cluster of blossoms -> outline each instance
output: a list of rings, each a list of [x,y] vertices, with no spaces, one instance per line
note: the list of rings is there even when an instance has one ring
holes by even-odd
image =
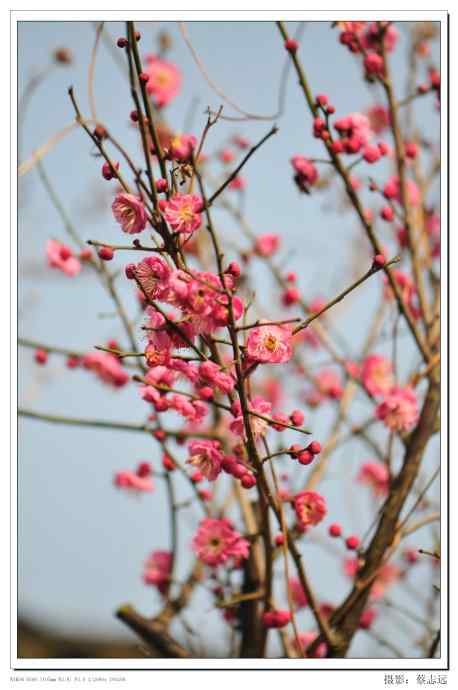
[[[167,319],[152,307],[147,310],[150,319],[148,335],[150,343],[156,346],[158,350],[169,350],[173,347],[187,347],[196,335],[213,333],[217,329],[228,325],[230,319],[228,291],[232,291],[235,285],[234,277],[228,273],[224,274],[224,287],[219,277],[209,271],[195,271],[191,274],[182,270],[173,270],[163,258],[155,256],[145,259],[137,265],[130,264],[126,269],[126,275],[137,280],[149,302],[156,300],[167,303],[181,312],[181,320],[175,324],[178,328],[171,327],[170,322],[175,320],[173,316]],[[232,313],[236,322],[243,314],[243,302],[235,295],[231,295]],[[185,342],[181,337],[177,330],[183,332],[186,336]]]
[[[199,559],[208,566],[215,567],[224,564],[230,559],[237,565],[244,559],[248,558],[249,552],[249,542],[240,535],[234,528],[229,519],[216,519],[206,518],[201,521],[192,543],[194,551]]]
[[[94,372],[100,380],[117,388],[123,387],[129,380],[129,376],[121,364],[117,356],[108,352],[97,351],[88,353],[81,358],[81,364],[86,369]]]
[[[174,232],[181,234],[189,235],[200,228],[202,220],[201,213],[203,206],[203,202],[200,196],[193,194],[185,194],[177,193],[167,200],[163,199],[159,201],[159,207],[165,220]],[[113,201],[112,208],[113,214],[123,231],[129,234],[134,234],[142,232],[146,226],[148,218],[143,201],[139,198],[129,193],[119,192]],[[160,191],[165,191],[167,187],[162,185]]]
[[[341,31],[339,39],[342,44],[347,46],[350,51],[354,53],[364,53],[364,67],[367,75],[383,75],[384,71],[384,63],[382,54],[382,49],[388,53],[394,50],[399,37],[399,33],[392,23],[387,22],[373,23],[349,21],[351,22],[342,21],[337,23]]]
[[[198,139],[190,134],[173,132],[163,121],[156,123],[163,158],[142,126],[150,123],[138,108],[130,113],[131,123],[141,129],[155,164],[159,160],[163,177],[155,178],[155,194],[148,197],[155,207],[152,214],[146,197],[128,192],[118,186],[112,205],[112,215],[124,233],[136,236],[149,226],[160,234],[165,244],[151,248],[151,255],[124,268],[127,279],[134,281],[145,318],[145,367],[138,377],[140,397],[153,408],[147,421],[159,421],[156,413],[177,412],[187,424],[181,432],[166,432],[158,425],[151,435],[163,445],[162,466],[166,473],[184,469],[171,457],[164,443],[168,433],[186,450],[186,463],[197,499],[213,502],[205,506],[207,517],[200,521],[191,546],[199,561],[212,569],[209,576],[219,584],[212,592],[220,599],[230,584],[220,585],[218,567],[239,568],[250,555],[250,543],[216,505],[217,494],[195,486],[204,480],[213,482],[228,475],[263,498],[264,482],[269,486],[270,478],[263,474],[263,462],[282,455],[307,467],[322,450],[318,440],[305,447],[295,443],[270,454],[265,436],[269,429],[303,431],[304,413],[295,409],[288,415],[281,411],[282,396],[286,393],[277,379],[256,380],[264,365],[286,365],[304,342],[315,348],[326,342],[319,337],[318,325],[330,326],[325,316],[315,328],[299,328],[297,334],[289,324],[297,319],[274,322],[258,320],[250,326],[236,327],[246,309],[235,289],[242,270],[234,260],[221,274],[188,267],[184,258],[201,259],[200,237],[194,234],[203,224],[203,212],[210,213],[201,196],[192,193],[193,179],[186,194],[175,191],[190,178]],[[392,124],[389,109],[377,103],[364,113],[354,112],[329,122],[336,109],[322,93],[315,98],[313,133],[333,154],[358,155],[370,165],[394,153],[387,143],[374,140]],[[419,418],[418,403],[414,388],[397,386],[391,360],[379,354],[370,354],[359,362],[332,359],[363,387],[376,404],[374,415],[392,432],[404,433],[412,429]],[[385,73],[383,53],[392,51],[398,38],[397,30],[388,23],[349,22],[338,22],[341,42],[353,52],[363,54],[365,74],[372,81]],[[329,511],[324,496],[313,490],[298,491],[284,472],[276,498],[288,507],[293,526],[278,533],[271,546],[289,548],[289,540],[324,522]],[[139,79],[157,108],[163,108],[177,96],[181,87],[181,74],[175,65],[155,55],[149,55]],[[307,375],[312,383],[304,399],[312,408],[326,401],[340,401],[344,394],[342,374],[321,364],[311,377],[303,364],[294,365],[302,380]],[[72,359],[72,367],[81,365],[115,388],[125,385],[130,380],[119,355],[100,351]],[[172,582],[175,553],[155,549],[144,563],[143,582],[167,597]],[[293,612],[310,606],[300,578],[292,576],[287,582],[293,610],[277,608],[269,601],[259,622],[267,628],[283,628],[291,622]],[[135,495],[154,491],[153,470],[149,462],[141,462],[135,471],[121,470],[114,475],[114,485]],[[382,462],[363,462],[355,481],[369,488],[374,498],[386,497],[390,489],[390,471]],[[305,194],[328,183],[321,182],[315,160],[296,154],[290,160],[296,185]],[[284,282],[280,296],[284,307],[300,304],[309,314],[319,314],[327,302],[317,297],[307,306],[297,285],[297,274],[281,270]],[[392,175],[381,189],[372,180],[369,188],[382,194],[387,204],[379,214],[389,223],[403,212],[399,175]],[[64,245],[50,239],[47,246],[48,264],[71,276],[82,270],[80,260]],[[280,251],[280,234],[264,233],[257,236],[241,258],[247,265],[253,256],[269,260]],[[386,562],[371,586],[370,604],[403,575],[399,567]],[[391,271],[414,318],[420,318],[415,284],[408,274],[395,270]],[[341,539],[350,552],[363,554],[359,536],[344,535],[341,525],[335,522],[326,527],[328,536]],[[424,219],[433,257],[440,252],[440,218],[432,212]],[[318,632],[308,631],[291,640],[298,655],[306,655]],[[412,175],[420,152],[416,141],[404,141],[408,175]],[[409,177],[406,182],[408,204],[417,208],[422,200],[419,188]],[[226,146],[216,152],[219,169],[235,161],[236,151]],[[102,168],[103,179],[122,181],[118,163],[105,162]],[[371,605],[362,612],[358,627],[368,630],[378,613]],[[344,560],[344,572],[354,579],[363,563],[359,557]],[[228,179],[227,189],[243,191],[247,183],[240,174]],[[259,462],[248,453],[254,439],[256,450],[264,448],[267,455]],[[372,272],[384,267],[386,249],[374,257]],[[232,140],[232,146],[244,151],[251,144],[239,135]],[[327,621],[336,607],[324,602],[318,609]],[[396,229],[400,246],[409,248],[405,227]],[[322,641],[313,653],[317,658],[328,655],[328,645]],[[110,260],[116,247],[101,247],[98,257]],[[362,179],[347,175],[354,193],[363,186]],[[45,364],[49,355],[45,350],[36,350],[36,362]],[[227,327],[231,341],[210,337]],[[237,609],[225,611],[225,621],[237,621]],[[299,45],[290,39],[284,45],[293,56]],[[439,93],[438,76],[430,75],[431,87]],[[403,557],[411,564],[417,559],[415,550]],[[384,295],[386,301],[394,298],[387,282]],[[232,346],[232,354],[218,350],[219,344]],[[132,248],[147,250],[136,238]],[[177,382],[184,383],[187,389],[175,389]],[[209,158],[199,152],[199,164]],[[250,533],[250,540],[265,535]],[[192,357],[181,351],[192,349]],[[163,164],[171,175],[169,183]]]

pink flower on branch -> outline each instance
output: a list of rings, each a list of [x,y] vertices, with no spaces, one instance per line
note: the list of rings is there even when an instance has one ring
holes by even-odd
[[[374,396],[384,395],[389,392],[393,384],[393,369],[391,361],[381,355],[374,354],[366,357],[361,366],[360,378],[367,391]]]
[[[326,515],[327,511],[326,503],[324,497],[316,492],[312,491],[303,491],[296,495],[294,502],[294,506],[298,522],[303,526],[316,525],[320,523]]]
[[[201,227],[201,212],[203,208],[203,202],[200,196],[192,194],[176,194],[167,201],[163,199],[159,204],[165,219],[172,229],[177,233],[190,234]]]
[[[291,329],[285,326],[268,324],[269,325],[260,325],[250,330],[246,345],[247,354],[249,359],[255,362],[275,364],[286,363],[291,359],[293,353]]]
[[[145,208],[142,201],[136,196],[124,192],[120,192],[116,196],[113,202],[112,207],[113,214],[116,220],[120,225],[123,231],[129,234],[134,234],[142,232],[146,228],[147,218]]]
[[[248,559],[249,549],[249,542],[245,539],[234,529],[230,520],[226,519],[216,519],[206,518],[201,521],[192,543],[193,549],[199,559],[206,564],[213,567],[226,563],[229,559],[233,559],[237,562],[241,559]]]
[[[149,78],[146,84],[146,90],[153,98],[155,105],[160,108],[169,104],[178,94],[180,90],[182,79],[181,74],[177,67],[172,63],[164,60],[154,55],[148,55],[145,59],[147,63],[145,71]]]
[[[222,469],[223,456],[220,450],[220,445],[218,441],[206,440],[194,440],[189,442],[188,446],[189,452],[189,457],[186,462],[199,470],[208,480],[213,481],[218,477]]]

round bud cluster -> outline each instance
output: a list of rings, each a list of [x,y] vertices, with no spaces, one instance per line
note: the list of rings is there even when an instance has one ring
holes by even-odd
[[[225,456],[222,463],[222,467],[223,471],[235,478],[238,479],[244,488],[249,489],[255,486],[257,480],[255,476],[245,465],[238,461],[235,456]]]
[[[289,449],[289,454],[291,458],[298,460],[299,464],[308,465],[312,463],[315,458],[322,450],[321,445],[318,441],[313,441],[305,448],[301,448],[300,444],[293,444]]]

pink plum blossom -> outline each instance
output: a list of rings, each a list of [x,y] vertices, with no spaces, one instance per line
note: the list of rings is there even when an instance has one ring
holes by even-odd
[[[298,521],[302,526],[316,525],[323,520],[327,512],[326,503],[323,496],[314,491],[303,491],[296,495],[294,501],[294,507]]]
[[[385,395],[391,388],[393,384],[393,369],[391,361],[381,355],[374,354],[366,357],[361,365],[360,378],[367,391],[374,396]]]
[[[193,549],[199,559],[206,564],[213,567],[226,563],[230,559],[234,559],[237,561],[248,558],[249,550],[249,542],[245,539],[234,529],[230,520],[226,519],[217,519],[205,518],[200,522],[199,527],[192,543]]]
[[[292,336],[290,328],[279,325],[261,325],[250,330],[246,345],[246,351],[249,359],[255,362],[263,363],[278,364],[288,362],[291,358],[293,353],[292,342]]]
[[[213,481],[217,478],[221,471],[223,456],[220,449],[220,445],[218,441],[208,440],[196,440],[190,441],[188,445],[189,453],[189,457],[186,462],[199,470],[208,480]]]
[[[173,196],[167,201],[164,200],[160,202],[160,206],[166,221],[176,233],[191,234],[201,226],[201,212],[203,208],[203,203],[200,196],[193,194],[184,194],[178,193]]]
[[[181,73],[175,65],[154,55],[148,55],[146,58],[147,65],[145,70],[149,77],[146,86],[146,90],[153,98],[155,105],[160,108],[169,104],[178,94],[180,90],[182,80]]]
[[[418,403],[414,390],[408,386],[403,388],[398,386],[394,386],[377,407],[375,411],[376,418],[384,422],[386,427],[392,431],[405,432],[411,430],[418,420],[419,416]]]
[[[116,196],[113,202],[112,207],[113,214],[117,222],[120,224],[123,231],[129,234],[141,233],[146,228],[147,218],[145,208],[142,201],[134,195],[123,192],[119,192]]]
[[[268,258],[274,254],[278,249],[280,244],[280,240],[279,235],[270,233],[269,233],[258,236],[255,241],[255,253],[260,256]]]

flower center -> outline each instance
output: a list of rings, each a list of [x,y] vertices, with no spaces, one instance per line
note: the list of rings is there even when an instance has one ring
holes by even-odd
[[[169,84],[170,80],[168,73],[164,71],[159,71],[156,76],[156,80],[158,85],[162,87],[166,87]]]
[[[277,348],[278,344],[278,340],[274,336],[270,334],[264,338],[264,344],[265,348],[271,352],[274,352]]]
[[[186,205],[181,207],[178,213],[178,216],[180,220],[186,223],[192,221],[194,216],[193,211],[190,205]]]

